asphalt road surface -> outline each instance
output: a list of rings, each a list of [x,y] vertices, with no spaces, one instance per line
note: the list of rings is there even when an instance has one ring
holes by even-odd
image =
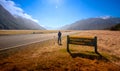
[[[13,48],[20,46],[27,45],[33,43],[39,42],[52,39],[57,39],[57,33],[51,33],[47,34],[32,34],[20,35],[16,35],[4,36],[0,36],[0,51],[8,49]],[[65,36],[71,34],[78,33],[76,32],[65,32],[61,34],[63,35],[61,36]]]

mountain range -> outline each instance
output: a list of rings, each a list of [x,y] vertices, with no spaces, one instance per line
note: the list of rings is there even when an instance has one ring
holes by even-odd
[[[39,25],[37,25],[39,24],[29,19],[21,17],[22,16],[14,16],[10,13],[1,5],[0,6],[0,29],[14,30],[18,29],[19,31],[19,29],[26,30],[45,30],[45,28],[44,28]]]
[[[15,29],[20,30],[18,29],[25,30],[44,30],[46,29],[42,27],[35,22],[30,19],[25,18],[20,16],[14,16],[9,12],[1,5],[0,6],[0,29],[13,30],[17,30]],[[120,24],[120,18],[118,17],[100,17],[98,18],[90,18],[82,20],[77,21],[74,23],[67,25],[66,25],[59,29],[66,30],[101,30],[110,28],[118,24],[119,22]]]
[[[113,26],[114,26],[119,23],[120,23],[120,18],[115,17],[111,17],[105,18],[100,17],[98,18],[90,18],[82,20],[80,20],[74,23],[67,25],[64,26],[60,29],[65,30],[102,30],[110,28]]]

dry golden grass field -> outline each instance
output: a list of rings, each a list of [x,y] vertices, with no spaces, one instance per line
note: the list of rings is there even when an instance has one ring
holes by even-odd
[[[63,37],[62,40],[62,45],[58,45],[57,43],[57,39],[54,39],[37,43],[32,44],[19,47],[16,48],[3,51],[0,52],[0,71],[120,71],[120,31],[100,31],[94,30],[96,31],[81,31],[78,33],[77,33],[73,35],[80,36],[97,36],[98,38],[98,52],[99,52],[101,56],[100,56],[94,52],[94,47],[85,46],[77,45],[70,45],[70,52],[69,54],[66,50],[66,37]]]
[[[59,31],[55,30],[0,30],[0,36],[3,35],[1,36],[8,35],[13,35],[26,34],[42,34],[53,33],[57,33]],[[69,30],[67,31],[61,31],[64,32],[69,32]]]

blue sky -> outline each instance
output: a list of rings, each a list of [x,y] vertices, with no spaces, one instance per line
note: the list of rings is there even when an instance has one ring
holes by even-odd
[[[32,18],[37,19],[39,22],[39,24],[49,29],[56,29],[62,26],[73,23],[76,21],[83,19],[94,17],[108,16],[119,17],[120,17],[120,5],[119,7],[120,0],[11,0],[14,1],[17,6],[24,10],[24,12],[32,16]]]

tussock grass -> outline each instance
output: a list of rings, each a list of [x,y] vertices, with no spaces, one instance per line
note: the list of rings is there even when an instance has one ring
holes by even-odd
[[[56,43],[57,41],[57,39],[53,39],[51,40],[45,41],[38,43],[31,44],[29,45],[23,46],[13,49],[2,52],[0,52],[1,53],[0,56],[2,59],[0,59],[0,70],[3,71],[38,71],[120,71],[120,67],[111,61],[115,59],[117,63],[118,61],[119,63],[118,56],[111,53],[115,51],[109,48],[109,51],[108,50],[108,48],[106,48],[104,44],[107,42],[105,42],[106,38],[102,36],[106,36],[102,34],[104,33],[102,32],[99,33],[103,33],[101,34],[100,34],[96,32],[90,32],[90,31],[88,32],[86,34],[86,32],[79,34],[75,34],[78,35],[84,34],[94,35],[98,35],[99,39],[98,40],[98,50],[102,57],[95,53],[94,51],[94,47],[85,46],[75,45],[70,45],[70,52],[67,52],[66,49],[66,38],[65,36],[62,40],[62,44],[61,46]],[[5,57],[4,58],[4,54],[9,54]],[[106,37],[111,37],[111,35],[110,35]],[[116,43],[119,40],[115,40]],[[114,45],[117,46],[118,46],[118,44]],[[107,34],[109,33],[107,30]],[[102,38],[102,42],[101,40]],[[110,51],[111,50],[111,52],[109,52]]]
[[[9,35],[14,35],[27,34],[42,34],[53,33],[57,33],[59,31],[57,30],[0,30],[0,36]],[[66,30],[62,30],[62,32],[71,32],[67,30]]]

